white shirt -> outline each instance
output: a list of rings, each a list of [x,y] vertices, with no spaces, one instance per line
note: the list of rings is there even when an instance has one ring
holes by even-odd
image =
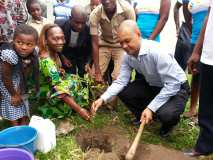
[[[196,13],[203,11],[205,11],[209,8],[210,4],[210,0],[190,0],[188,6],[189,11],[193,14]]]
[[[161,47],[160,43],[158,42],[142,39],[141,46],[138,57],[136,58],[127,54],[124,55],[122,64],[121,65],[120,73],[118,77],[101,97],[105,102],[106,102],[123,90],[123,89],[129,82],[131,75],[133,69],[140,73],[144,75],[145,79],[149,84],[151,86],[161,87],[162,88],[159,94],[152,100],[148,106],[148,108],[155,112],[173,96],[177,94],[180,89],[181,84],[183,84],[187,80],[186,76],[184,72],[178,64],[174,57],[172,53],[169,53],[169,51]]]
[[[210,5],[211,9],[209,15],[208,21],[205,33],[205,37],[204,40],[202,53],[201,58],[201,62],[208,65],[213,65],[213,0],[211,0],[211,7]]]
[[[78,38],[79,36],[79,32],[75,32],[72,30],[71,29],[70,39],[69,46],[72,47],[76,47],[77,45]]]

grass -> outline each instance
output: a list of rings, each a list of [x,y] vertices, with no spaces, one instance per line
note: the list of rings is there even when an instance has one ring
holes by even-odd
[[[76,127],[74,131],[67,135],[63,136],[57,137],[57,147],[53,150],[47,154],[39,153],[36,154],[36,158],[40,160],[80,160],[84,159],[84,154],[77,144],[75,140],[75,136],[81,128],[93,129],[94,128],[102,128],[107,125],[114,124],[119,126],[128,133],[129,139],[133,139],[138,128],[131,125],[130,124],[131,115],[128,114],[128,112],[121,102],[116,109],[116,112],[112,112],[102,111],[97,114],[94,118],[91,123],[86,122],[79,117],[78,115],[74,115],[70,118],[72,122]],[[190,120],[186,119],[182,119],[178,125],[171,136],[166,139],[159,136],[158,132],[159,132],[160,125],[157,121],[151,125],[145,127],[145,129],[141,139],[143,143],[163,145],[164,146],[175,149],[182,150],[193,147],[196,141],[198,133],[198,127],[188,125]]]
[[[72,132],[65,136],[57,136],[57,146],[50,152],[45,154],[43,153],[37,152],[35,156],[37,160],[83,160],[85,155],[85,154],[78,145],[75,140],[75,136],[79,133],[80,129],[84,128],[91,129],[102,128],[107,125],[115,124],[121,128],[127,133],[129,138],[133,140],[136,133],[138,129],[138,127],[133,126],[129,123],[132,117],[124,106],[121,102],[119,102],[115,112],[110,112],[106,110],[99,111],[90,123],[83,120],[76,114],[74,114],[70,117],[68,117],[71,121],[75,128]],[[141,141],[144,143],[151,144],[162,145],[166,147],[179,150],[183,150],[187,149],[192,148],[195,144],[199,130],[197,126],[189,125],[191,120],[181,118],[181,120],[169,138],[161,138],[158,133],[159,132],[160,124],[159,122],[155,122],[151,125],[147,125],[142,135]],[[0,130],[8,126],[4,121],[0,121]],[[213,157],[204,157],[206,158],[201,157],[200,159],[205,160],[213,160]],[[187,104],[186,110],[188,110],[189,103]],[[59,119],[56,119],[55,122],[58,123]]]
[[[50,152],[45,154],[43,153],[37,152],[35,156],[37,160],[83,160],[85,155],[85,154],[77,144],[75,140],[76,134],[83,128],[91,129],[98,128],[103,128],[104,126],[114,124],[118,126],[128,133],[129,138],[133,140],[136,132],[137,132],[138,128],[129,124],[132,117],[120,101],[118,105],[115,112],[110,112],[106,110],[99,111],[92,121],[91,123],[87,122],[82,119],[76,114],[75,114],[70,117],[68,117],[75,126],[75,128],[72,132],[65,136],[57,136],[57,146]],[[166,138],[161,138],[158,133],[160,127],[160,123],[155,122],[151,125],[147,125],[142,135],[141,141],[144,143],[162,145],[169,148],[180,150],[191,148],[195,145],[198,133],[198,127],[189,125],[190,121],[189,119],[185,119],[181,118],[181,121],[173,132],[170,137]],[[201,157],[200,159],[205,160],[213,160],[213,157],[204,157],[206,158]],[[1,121],[2,125],[7,125]],[[56,125],[59,119],[56,120]]]
[[[55,149],[54,149],[50,152],[46,154],[41,153],[37,153],[36,155],[37,159],[42,160],[82,160],[84,155],[80,148],[76,143],[74,139],[74,135],[73,134],[69,134],[69,135],[62,137],[57,137],[57,145]]]

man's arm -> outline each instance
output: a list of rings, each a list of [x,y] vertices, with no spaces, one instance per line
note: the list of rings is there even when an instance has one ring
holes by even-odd
[[[195,46],[191,56],[188,61],[188,68],[190,73],[196,74],[198,72],[197,69],[197,64],[199,61],[201,56],[203,43],[206,29],[207,24],[210,10],[209,8],[208,16],[207,14],[205,21],[204,20],[204,24],[199,37],[197,42]]]
[[[132,68],[129,64],[128,56],[126,55],[124,55],[123,61],[121,65],[120,73],[118,77],[107,90],[100,98],[93,103],[92,108],[92,113],[95,113],[100,106],[104,103],[106,103],[114,96],[115,96],[120,93],[123,89],[129,82],[131,76]]]
[[[183,14],[185,21],[185,22],[188,26],[188,27],[190,30],[191,32],[192,28],[192,16],[189,10],[188,9],[188,5],[189,1],[187,0],[185,1],[183,1]]]
[[[159,19],[157,24],[155,28],[149,38],[149,39],[154,40],[159,33],[161,32],[165,25],[168,19],[169,15],[170,8],[171,4],[171,1],[169,0],[161,0],[160,15],[160,19]]]
[[[101,74],[101,71],[99,65],[99,43],[98,36],[96,35],[92,35],[92,53],[93,61],[95,69],[95,80],[98,82],[103,82],[103,78]]]
[[[99,22],[101,14],[100,10],[101,10],[100,6],[97,7],[91,12],[89,21],[90,23],[90,32],[92,39],[91,37],[92,41],[92,53],[93,61],[95,69],[95,80],[98,82],[103,82],[103,80],[100,69],[99,64],[99,40],[98,36],[99,32]]]
[[[180,25],[179,21],[180,23],[179,15],[179,10],[182,5],[181,3],[177,1],[175,5],[173,10],[174,14],[174,20],[176,28],[176,32],[178,36]]]
[[[129,56],[128,55],[124,55],[122,64],[121,65],[120,72],[117,79],[115,81],[114,80],[112,84],[107,90],[101,97],[104,101],[104,102],[108,102],[113,96],[115,96],[122,91],[124,87],[128,84],[131,76],[132,71],[132,67],[130,67],[129,62],[129,58],[128,60]]]

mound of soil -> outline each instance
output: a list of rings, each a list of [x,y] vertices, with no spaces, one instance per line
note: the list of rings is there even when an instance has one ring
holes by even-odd
[[[124,131],[123,131],[117,127],[113,126],[108,126],[103,129],[97,129],[89,130],[83,129],[77,134],[76,139],[77,142],[85,153],[85,160],[124,160],[127,152],[131,144],[130,140],[126,136]],[[174,150],[169,149],[159,145],[145,144],[139,144],[134,160],[189,160],[193,160],[195,159],[184,156],[182,152]]]
[[[194,160],[196,159],[192,158],[184,156],[183,152],[166,148],[160,145],[144,144],[140,144],[137,149],[136,156],[135,154],[134,160],[167,160]]]

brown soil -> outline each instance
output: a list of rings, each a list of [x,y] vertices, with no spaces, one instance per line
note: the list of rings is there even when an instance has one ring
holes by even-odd
[[[169,149],[159,145],[154,145],[150,144],[148,145],[140,144],[138,147],[134,160],[167,160],[195,160],[194,158],[190,158],[183,155],[183,152],[182,152],[175,150]]]
[[[77,142],[85,153],[85,160],[124,160],[129,147],[130,147],[131,143],[130,141],[125,134],[125,132],[118,128],[114,126],[108,126],[101,130],[102,129],[90,130],[82,129],[76,137]],[[135,154],[134,160],[193,160],[193,158],[191,158],[184,156],[182,152],[166,148],[160,145],[144,144],[140,144],[137,149],[136,156]]]

